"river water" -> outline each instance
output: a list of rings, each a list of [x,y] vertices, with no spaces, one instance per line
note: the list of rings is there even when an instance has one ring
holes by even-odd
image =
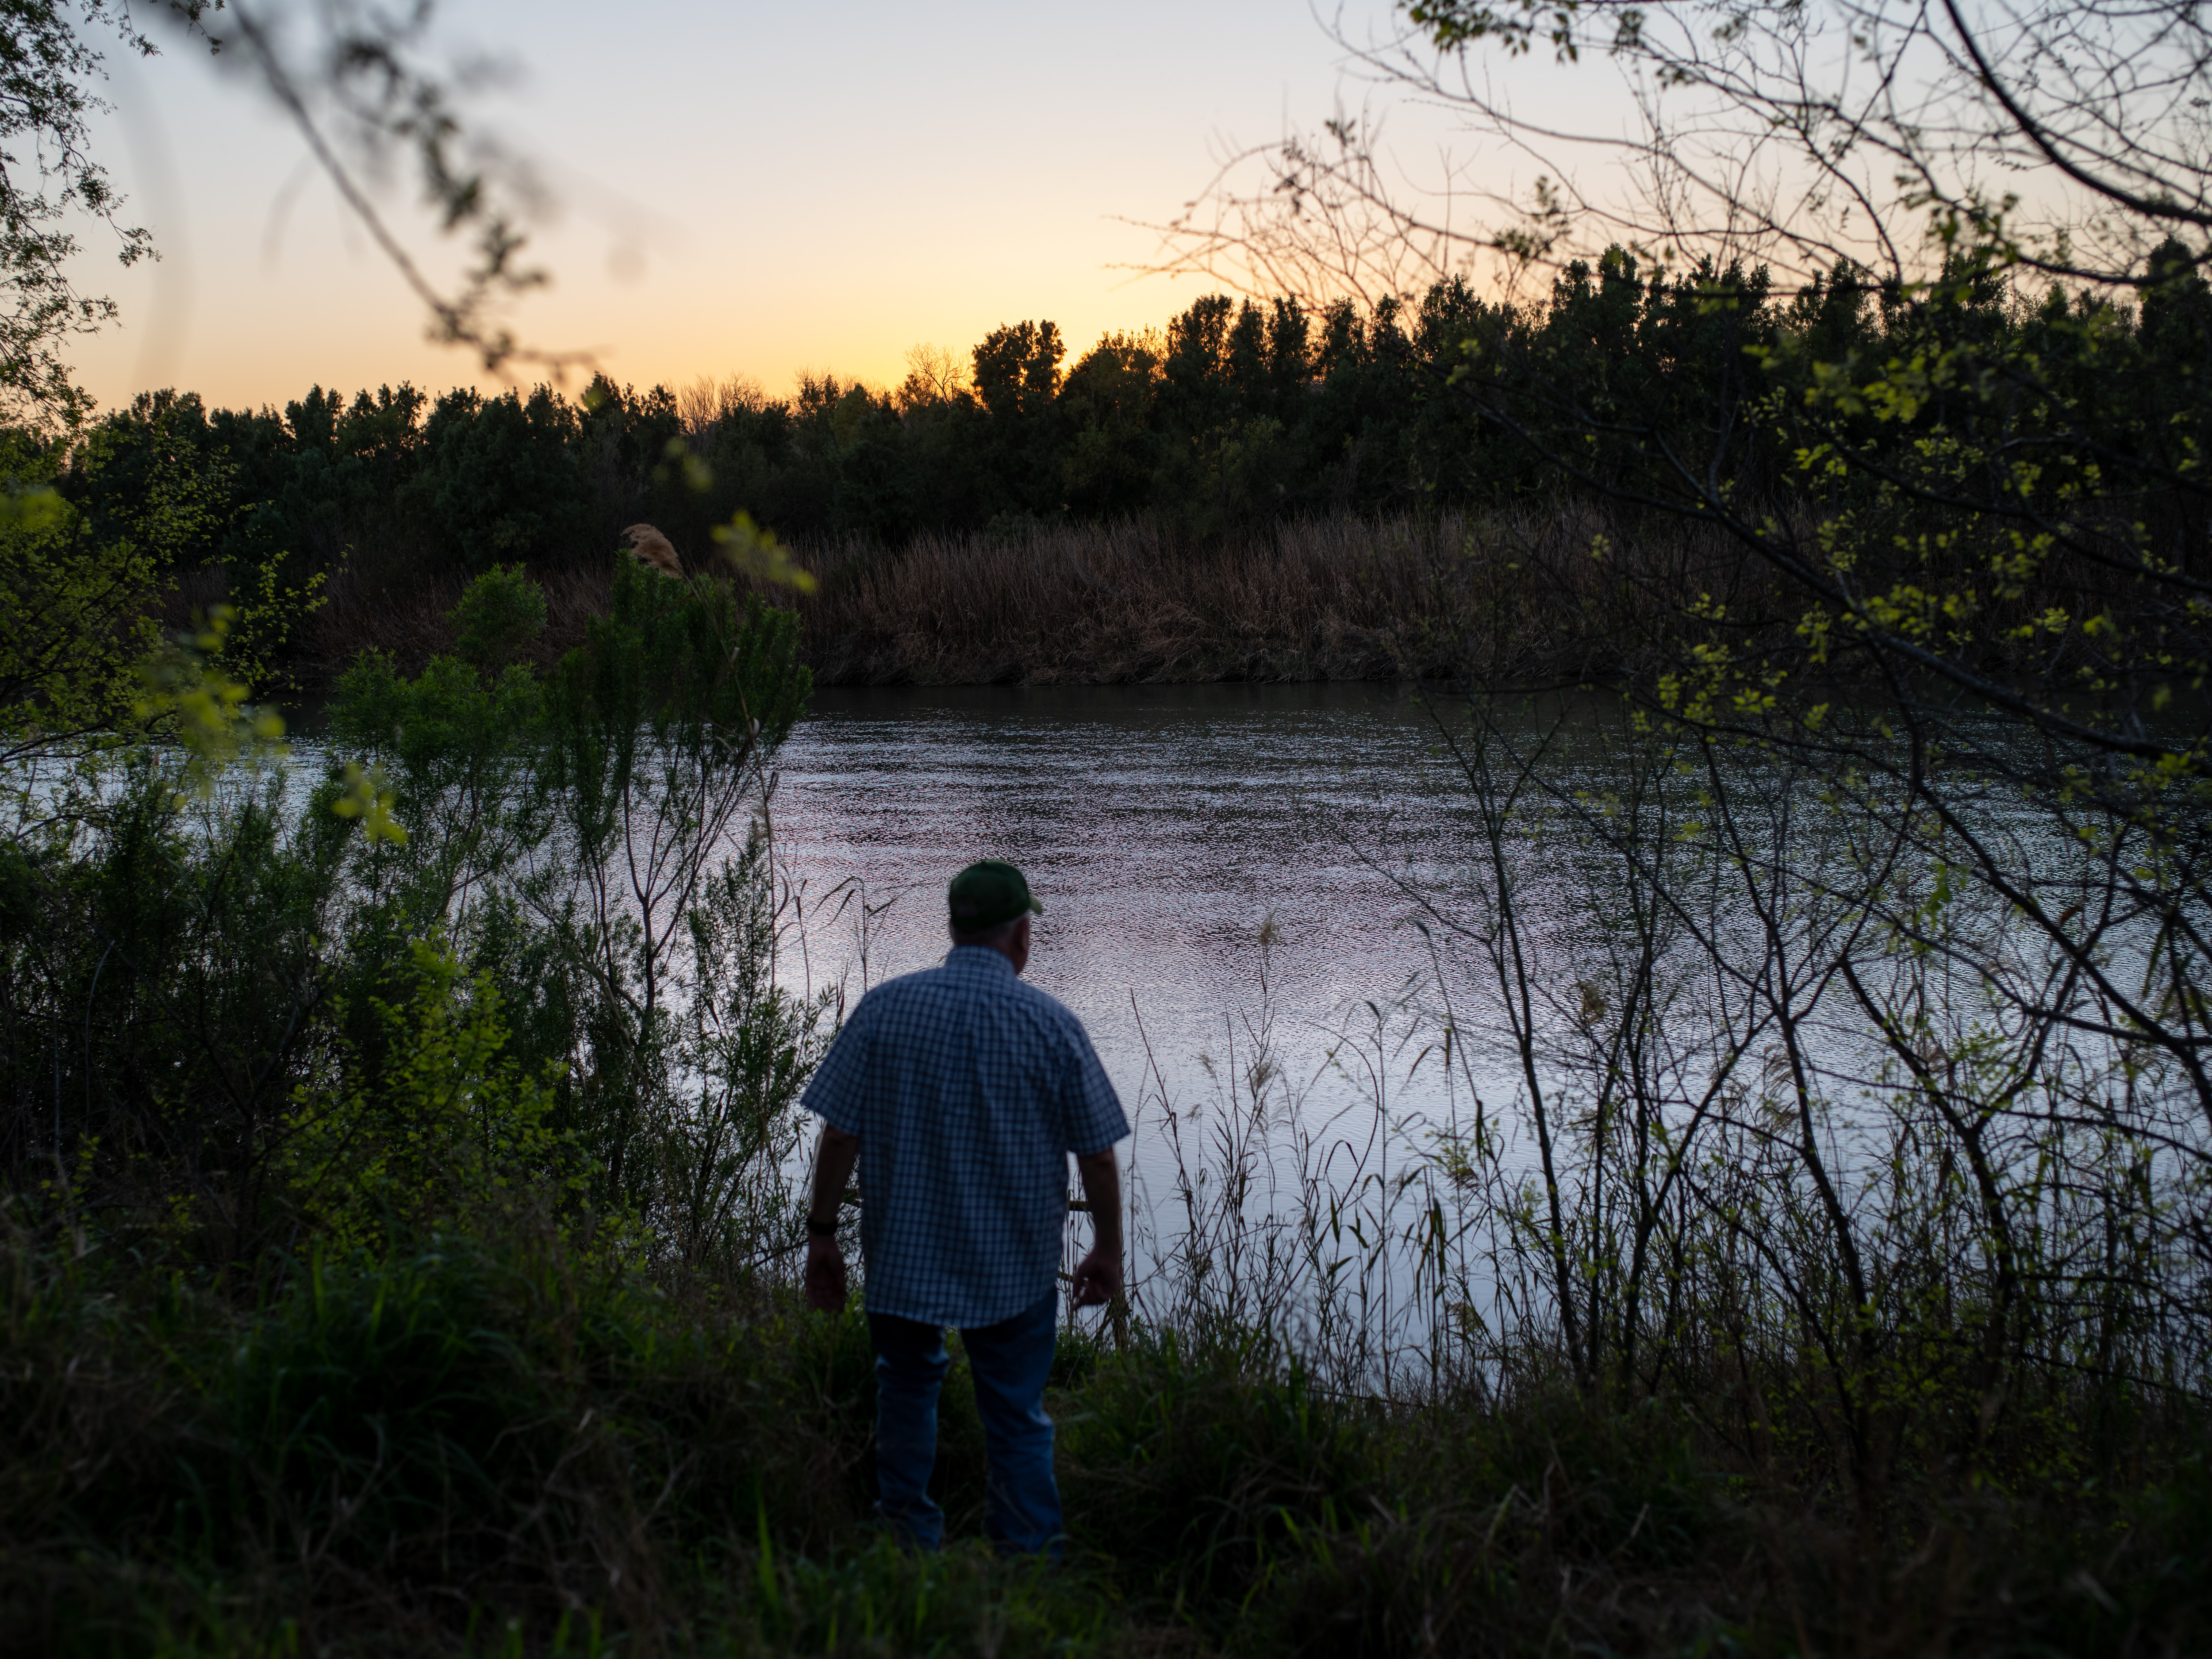
[[[1501,1171],[1528,1168],[1522,1078],[1465,938],[1437,959],[1419,926],[1423,899],[1470,919],[1487,884],[1472,793],[1445,749],[1446,732],[1419,698],[1364,684],[1192,686],[824,690],[775,758],[774,843],[787,897],[782,976],[853,994],[945,956],[945,884],[963,865],[986,856],[1015,860],[1042,900],[1028,975],[1083,1019],[1133,1121],[1132,1261],[1139,1291],[1220,1255],[1205,1205],[1184,1202],[1183,1177],[1210,1170],[1215,1213],[1301,1218],[1310,1282],[1355,1298],[1388,1382],[1391,1352],[1434,1340],[1413,1297],[1441,1285],[1424,1252],[1431,1190],[1455,1204],[1431,1134],[1466,1126],[1480,1091]],[[1589,834],[1544,830],[1540,816],[1516,822],[1509,856],[1537,988],[1565,1018],[1602,1022],[1606,1004],[1577,978],[1618,928],[1623,856]],[[1598,799],[1621,785],[1636,752],[1605,708],[1559,706],[1521,735],[1543,734],[1547,781]],[[1877,1170],[1881,1143],[1855,1151],[1864,1033],[1849,1007],[1834,1034],[1808,1033],[1839,1089],[1829,1168]],[[2069,846],[1999,792],[1972,808],[1984,835],[2008,838],[2019,872],[2063,874]],[[1279,1066],[1264,1084],[1269,1139],[1255,1157],[1225,1146],[1264,1017]],[[1845,850],[1792,785],[1780,787],[1806,822],[1771,849],[1796,889]],[[1712,1022],[1700,981],[1664,1022],[1692,1093],[1719,1073],[1698,1034]],[[1713,899],[1714,961],[1733,961],[1741,895]],[[1460,1012],[1457,1073],[1439,1063],[1437,1000],[1449,990]],[[1463,1309],[1487,1317],[1479,1269],[1462,1255],[1454,1267]],[[1357,1251],[1339,1237],[1340,1206],[1364,1206]],[[1242,1160],[1264,1183],[1256,1190],[1228,1175]],[[1769,763],[1749,753],[1728,762],[1753,774]],[[1753,926],[1738,965],[1761,960]],[[1756,1082],[1770,1056],[1758,1050],[1744,1073]],[[1071,1260],[1089,1231],[1071,1225]],[[1683,840],[1679,816],[1659,836]]]
[[[809,897],[808,971],[856,988],[940,961],[946,949],[944,887],[955,871],[978,857],[1003,857],[1021,865],[1043,904],[1027,976],[1081,1017],[1127,1105],[1161,1091],[1186,1104],[1207,1092],[1237,1032],[1261,1004],[1260,931],[1273,917],[1266,996],[1292,1066],[1318,1067],[1331,1031],[1373,1023],[1366,1006],[1395,1004],[1430,959],[1397,876],[1451,857],[1463,811],[1428,713],[1417,699],[1361,684],[1218,685],[836,690],[822,692],[780,755],[775,829],[781,854]],[[1326,1111],[1350,1086],[1332,1071],[1319,1079],[1312,1105]],[[1402,1107],[1418,1111],[1434,1092],[1417,1073]],[[854,920],[862,889],[872,914],[864,945]]]

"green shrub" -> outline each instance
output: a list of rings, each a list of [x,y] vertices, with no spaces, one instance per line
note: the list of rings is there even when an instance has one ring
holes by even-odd
[[[456,635],[456,648],[463,658],[488,672],[503,666],[544,631],[548,610],[543,590],[517,565],[495,565],[471,582],[450,616]]]
[[[371,1081],[355,1067],[340,1067],[324,1087],[301,1085],[285,1128],[275,1173],[307,1232],[338,1254],[426,1237],[439,1231],[489,1226],[522,1207],[568,1205],[583,1186],[573,1139],[553,1127],[552,1076],[530,1077],[502,1054],[507,1041],[497,988],[488,975],[465,981],[453,957],[420,942],[412,948],[413,991],[405,1005],[374,1004],[386,1037],[384,1061]]]

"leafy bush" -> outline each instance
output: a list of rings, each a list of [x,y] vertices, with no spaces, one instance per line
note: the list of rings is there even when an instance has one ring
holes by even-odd
[[[506,665],[527,641],[538,636],[545,627],[546,606],[543,591],[527,579],[520,565],[497,565],[471,582],[452,616],[456,632],[456,647],[462,657],[483,670],[495,670]]]
[[[364,1249],[380,1254],[392,1244],[429,1237],[440,1228],[495,1229],[520,1206],[568,1203],[582,1183],[575,1144],[550,1125],[556,1105],[551,1078],[531,1078],[503,1054],[508,1034],[500,1017],[498,988],[489,973],[464,984],[454,958],[425,941],[412,946],[415,987],[405,1004],[373,1003],[387,1039],[374,1085],[342,1057],[329,1076],[295,1092],[296,1109],[283,1125],[275,1178],[307,1232],[342,1254]]]

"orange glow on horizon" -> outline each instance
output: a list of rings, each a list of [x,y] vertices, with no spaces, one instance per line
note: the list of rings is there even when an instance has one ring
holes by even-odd
[[[533,229],[532,248],[554,280],[513,309],[517,336],[542,348],[587,348],[613,380],[643,386],[741,374],[783,396],[805,370],[895,387],[918,343],[966,352],[1001,323],[1051,319],[1078,356],[1105,332],[1162,325],[1210,285],[1132,276],[1158,249],[1156,236],[1122,220],[1170,218],[1209,173],[1212,151],[1279,135],[1285,120],[1327,112],[1336,93],[1336,50],[1310,19],[1248,0],[1203,10],[1134,0],[1112,20],[970,0],[926,16],[886,8],[784,13],[672,0],[635,0],[616,23],[580,0],[445,0],[439,15],[456,43],[509,47],[527,70],[519,88],[482,105],[488,128],[542,175],[558,215]],[[162,260],[118,271],[88,233],[79,282],[118,301],[124,322],[80,342],[71,354],[83,385],[106,407],[161,386],[196,392],[212,406],[281,406],[317,384],[346,392],[406,380],[424,390],[528,384],[541,374],[487,375],[467,354],[426,341],[422,311],[306,160],[302,141],[246,86],[172,41],[145,64],[111,63],[115,115],[94,131],[134,217],[154,229]],[[386,206],[425,262],[449,271],[466,251],[440,246],[396,183]],[[183,155],[222,158],[216,167],[178,164]]]

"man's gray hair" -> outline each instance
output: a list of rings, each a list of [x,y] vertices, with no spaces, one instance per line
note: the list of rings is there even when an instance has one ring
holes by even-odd
[[[951,937],[956,945],[996,947],[1010,941],[1014,933],[1027,918],[1027,912],[981,929],[964,930],[954,926]]]

